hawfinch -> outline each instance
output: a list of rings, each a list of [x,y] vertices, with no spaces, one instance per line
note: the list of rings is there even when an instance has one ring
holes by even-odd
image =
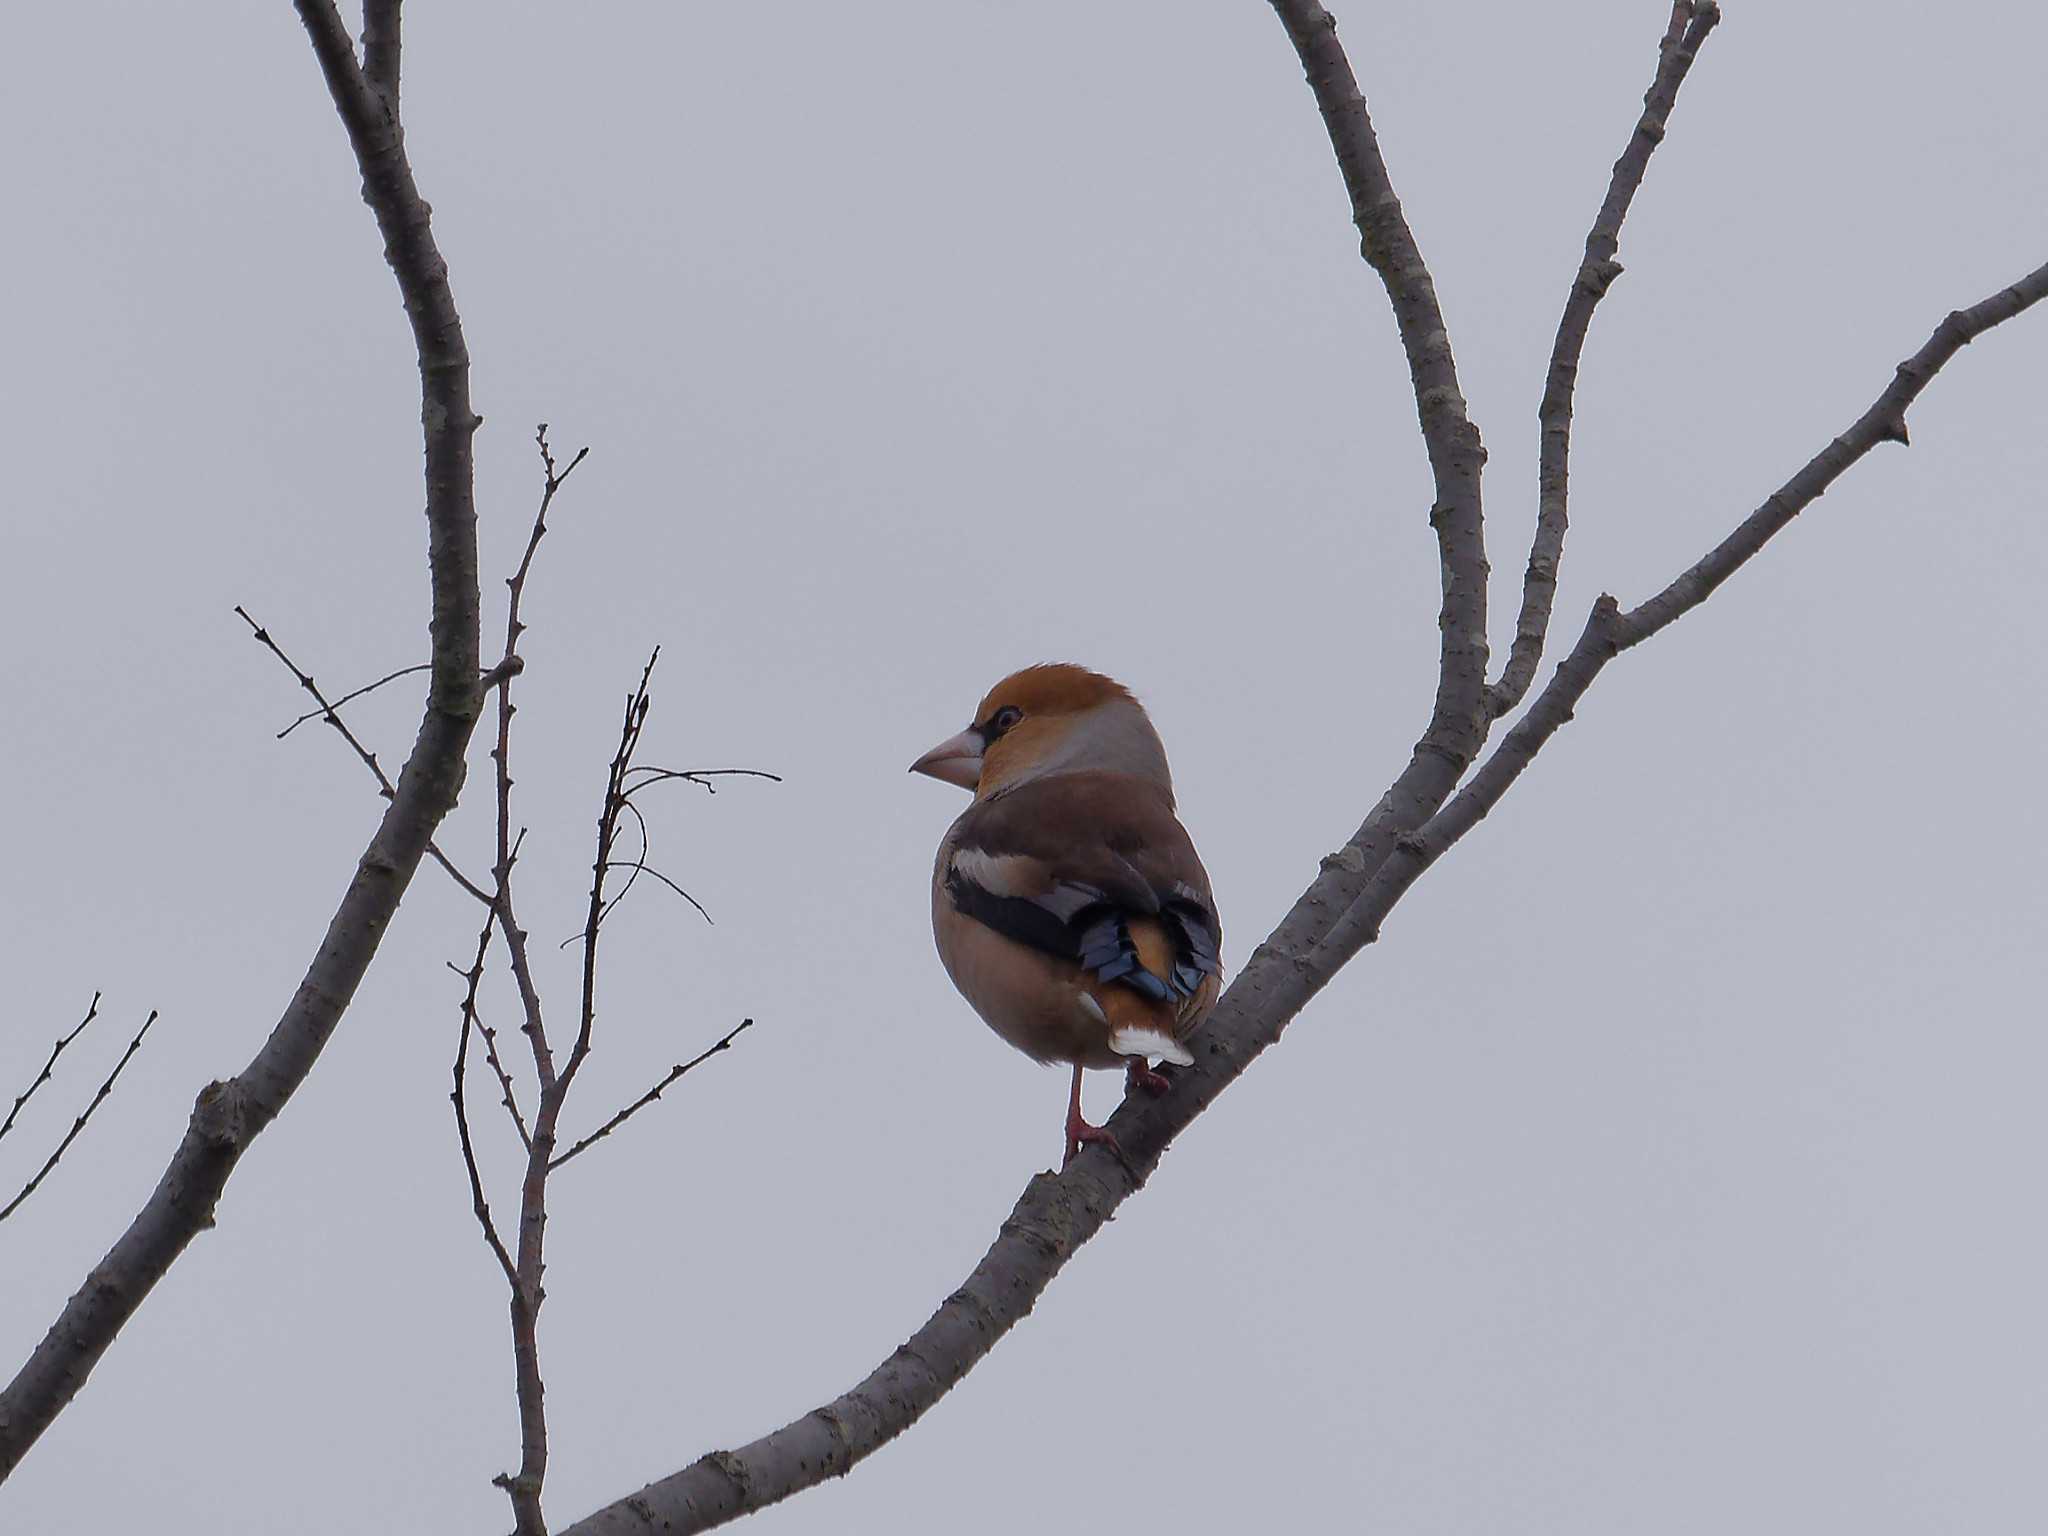
[[[1221,986],[1220,925],[1206,872],[1178,818],[1164,748],[1142,706],[1121,684],[1077,665],[1028,666],[999,682],[980,703],[972,725],[921,756],[910,769],[973,791],[974,803],[948,830],[938,850],[932,888],[934,933],[940,957],[955,986],[995,1033],[1038,1061],[1073,1063],[1065,1155],[1070,1160],[1084,1142],[1102,1142],[1121,1155],[1110,1133],[1081,1118],[1081,1069],[1126,1065],[1132,1084],[1160,1094],[1171,1085],[1145,1058],[1191,1065],[1185,1040],[1213,1008]]]

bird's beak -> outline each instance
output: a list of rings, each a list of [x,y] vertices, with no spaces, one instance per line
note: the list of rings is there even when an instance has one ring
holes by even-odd
[[[911,772],[924,774],[972,791],[978,788],[985,742],[979,732],[971,727],[933,747],[909,767]]]

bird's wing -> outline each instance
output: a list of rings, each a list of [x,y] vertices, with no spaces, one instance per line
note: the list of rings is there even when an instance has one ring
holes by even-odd
[[[1119,981],[1161,1001],[1191,997],[1220,967],[1220,928],[1207,875],[1184,828],[1159,788],[1134,775],[1083,771],[1034,780],[974,806],[956,825],[942,880],[956,911],[1021,944],[1074,961],[1103,981]],[[1132,918],[1153,918],[1172,940],[1173,959],[1160,974],[1142,964],[1129,930]]]

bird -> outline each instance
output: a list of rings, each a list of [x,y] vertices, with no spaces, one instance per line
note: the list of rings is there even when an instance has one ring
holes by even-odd
[[[1043,663],[1012,672],[984,695],[969,726],[920,755],[909,770],[972,791],[974,803],[952,823],[937,849],[931,891],[934,938],[943,967],[967,1003],[1002,1039],[1040,1062],[1072,1064],[1062,1168],[1087,1144],[1101,1144],[1123,1160],[1114,1134],[1083,1119],[1080,1096],[1083,1069],[1126,1067],[1129,1086],[1164,1094],[1172,1081],[1147,1061],[1192,1066],[1187,1040],[1213,1010],[1222,985],[1221,925],[1207,872],[1179,818],[1164,746],[1144,708],[1124,684],[1077,664]]]

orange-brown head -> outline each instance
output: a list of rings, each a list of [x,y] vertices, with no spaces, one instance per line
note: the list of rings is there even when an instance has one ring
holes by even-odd
[[[982,700],[969,727],[935,747],[911,765],[910,769],[975,791],[977,799],[986,799],[1016,784],[1062,772],[1105,771],[1129,773],[1152,780],[1172,802],[1171,781],[1162,744],[1138,700],[1117,681],[1075,664],[1047,663],[1026,667],[1000,681]]]

